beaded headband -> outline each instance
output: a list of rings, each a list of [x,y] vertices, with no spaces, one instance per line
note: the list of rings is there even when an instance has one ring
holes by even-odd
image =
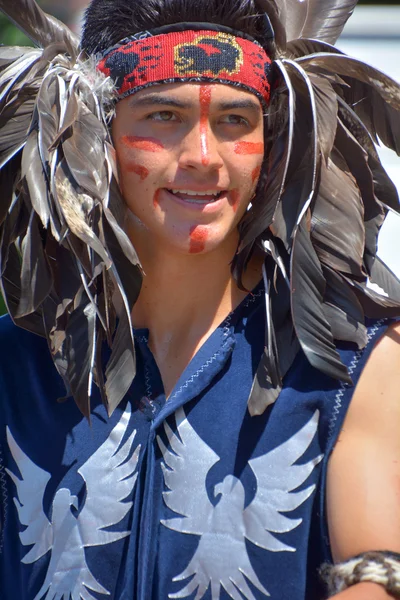
[[[143,32],[124,39],[104,53],[96,68],[114,81],[119,99],[125,97],[149,86],[166,83],[203,81],[231,85],[247,90],[256,95],[265,107],[268,103],[270,96],[270,72],[272,62],[260,44],[252,38],[224,27],[191,23],[186,25],[187,29],[168,31],[169,26],[148,32]]]

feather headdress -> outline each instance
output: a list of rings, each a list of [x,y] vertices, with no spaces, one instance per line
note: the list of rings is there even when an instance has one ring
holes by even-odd
[[[128,391],[135,373],[135,357],[130,314],[141,286],[141,273],[138,258],[124,230],[124,207],[115,178],[114,152],[109,135],[107,108],[113,95],[112,85],[96,72],[79,54],[78,40],[64,25],[42,12],[35,2],[22,0],[16,3],[0,2],[0,8],[20,26],[39,48],[0,48],[0,172],[2,195],[0,206],[0,269],[3,294],[10,314],[17,324],[47,337],[53,359],[65,383],[68,395],[72,395],[83,413],[89,416],[91,389],[94,381],[99,386],[110,413]],[[105,370],[106,378],[104,383],[101,351],[103,339],[108,339],[112,351]],[[119,319],[117,324],[115,306],[119,306]]]
[[[331,45],[336,41],[358,0],[279,0],[264,0],[263,4],[275,32],[275,89],[268,114],[266,164],[257,199],[241,224],[241,241],[235,267],[239,276],[255,243],[261,244],[270,258],[265,261],[270,273],[265,272],[267,325],[265,349],[249,400],[249,409],[252,414],[260,414],[279,394],[283,378],[300,344],[311,365],[332,377],[351,384],[351,379],[336,350],[334,340],[354,342],[360,349],[367,344],[365,317],[380,318],[400,315],[400,282],[376,255],[378,233],[389,208],[399,213],[398,192],[380,162],[375,145],[379,140],[400,155],[400,86],[388,76],[360,61],[349,57]],[[368,282],[376,283],[386,294],[381,295],[372,290]],[[286,308],[283,302],[286,293]]]
[[[332,47],[357,3],[353,0],[259,0],[258,4],[265,12],[266,30],[275,34],[266,36],[266,45],[274,61],[274,86],[266,124],[266,158],[255,201],[240,225],[240,246],[233,265],[238,281],[256,244],[266,252],[264,275],[266,291],[266,343],[249,400],[250,414],[260,414],[276,397],[300,344],[311,364],[331,376],[349,382],[350,377],[336,350],[334,340],[354,341],[361,348],[366,342],[365,316],[380,317],[400,314],[400,283],[376,256],[377,236],[388,208],[399,212],[398,194],[381,164],[374,145],[378,140],[400,153],[400,86],[388,77]],[[38,48],[0,48],[0,175],[3,193],[0,205],[0,272],[3,292],[11,317],[22,326],[47,337],[54,362],[82,412],[89,416],[91,387],[96,382],[111,413],[129,388],[135,373],[135,355],[130,315],[141,286],[141,271],[136,253],[124,231],[124,206],[118,190],[113,152],[108,126],[113,91],[108,80],[96,75],[87,58],[80,55],[77,38],[62,24],[42,12],[33,0],[20,0],[12,4],[0,0],[0,9],[31,37]],[[104,370],[102,362],[101,347],[107,339],[112,353]],[[384,289],[388,296],[376,294],[367,284],[369,279]]]

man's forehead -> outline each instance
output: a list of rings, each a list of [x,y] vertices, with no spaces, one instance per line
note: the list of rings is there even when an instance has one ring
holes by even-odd
[[[238,88],[228,84],[211,82],[180,82],[178,83],[158,84],[139,91],[125,99],[130,106],[163,105],[178,105],[184,108],[189,108],[200,103],[200,90],[207,86],[212,104],[216,107],[227,108],[243,108],[257,111],[258,112],[262,110],[261,104],[257,96],[249,91]]]

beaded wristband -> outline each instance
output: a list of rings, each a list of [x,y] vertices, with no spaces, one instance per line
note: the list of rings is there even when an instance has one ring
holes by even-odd
[[[334,565],[326,564],[322,566],[320,572],[321,576],[328,587],[329,594],[332,596],[344,590],[353,585],[363,582],[377,583],[385,588],[386,592],[396,598],[400,599],[400,554],[395,552],[387,551],[369,551],[359,555],[341,563]]]

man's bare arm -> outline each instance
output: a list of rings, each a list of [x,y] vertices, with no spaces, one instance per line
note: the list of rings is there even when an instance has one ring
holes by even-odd
[[[391,550],[400,553],[400,323],[392,326],[375,347],[360,379],[338,440],[329,463],[327,493],[328,522],[334,562],[340,562],[360,553],[372,550]],[[335,597],[339,600],[384,600],[390,597],[381,586],[371,583],[357,584]]]
[[[379,584],[365,582],[352,586],[346,590],[334,596],[334,600],[393,600],[393,597],[386,593],[385,589]]]

